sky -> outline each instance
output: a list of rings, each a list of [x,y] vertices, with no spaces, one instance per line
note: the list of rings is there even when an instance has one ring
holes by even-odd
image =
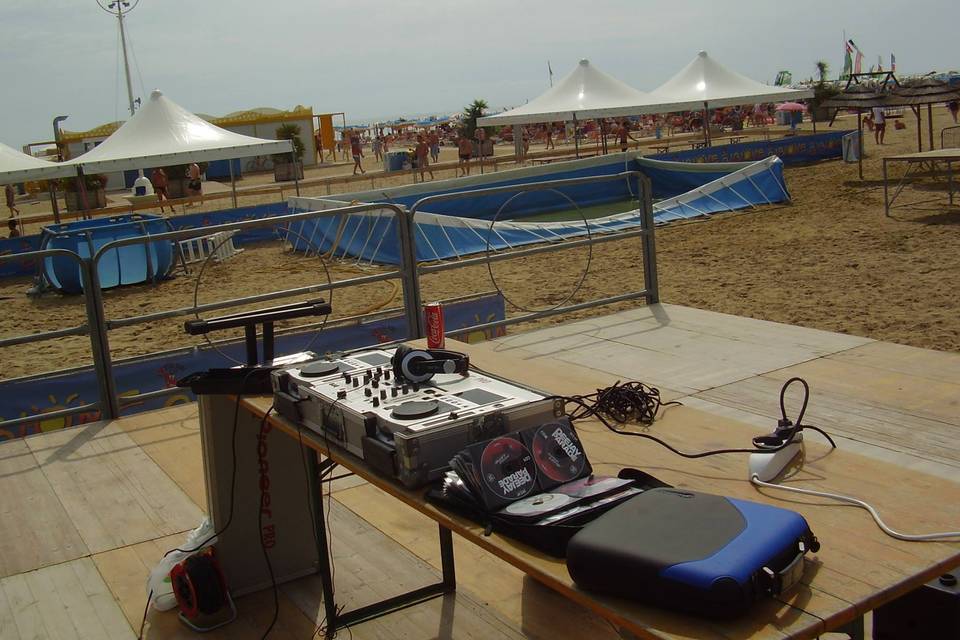
[[[315,113],[345,111],[349,122],[458,111],[477,97],[496,108],[521,104],[548,89],[547,61],[559,80],[582,58],[639,90],[650,91],[683,67],[702,49],[724,65],[758,81],[771,82],[780,69],[791,70],[795,81],[813,75],[816,60],[827,59],[834,77],[842,66],[844,29],[865,54],[865,66],[896,54],[898,71],[906,73],[960,68],[960,49],[956,45],[956,26],[960,20],[958,0],[805,0],[799,3],[774,0],[682,0],[654,2],[647,0],[408,0],[404,2],[363,0],[140,0],[125,20],[134,96],[146,99],[154,87],[191,111],[216,115],[257,107],[312,106]],[[19,148],[25,143],[52,139],[52,118],[69,114],[63,128],[78,132],[127,117],[127,98],[120,60],[117,21],[91,0],[0,0],[0,142]]]

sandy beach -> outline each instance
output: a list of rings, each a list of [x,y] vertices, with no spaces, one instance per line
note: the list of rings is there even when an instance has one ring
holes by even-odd
[[[893,217],[884,217],[880,157],[916,150],[916,120],[908,114],[905,130],[888,129],[886,145],[876,145],[871,134],[866,140],[865,181],[857,180],[857,165],[834,160],[784,170],[793,202],[659,227],[656,234],[661,298],[666,302],[948,351],[960,351],[960,318],[955,310],[958,287],[952,277],[960,271],[960,208],[948,212],[945,191],[924,191],[942,195],[940,203],[895,210]],[[199,303],[327,281],[321,261],[285,252],[278,242],[250,247],[227,263],[207,268],[198,289]],[[585,249],[495,264],[494,275],[510,299],[525,307],[546,307],[563,300],[585,268]],[[54,295],[28,299],[29,279],[0,280],[0,295],[6,311],[0,319],[0,336],[7,337],[84,323],[83,298]],[[597,246],[586,282],[573,302],[642,288],[638,241],[624,240]],[[72,337],[31,345],[0,348],[0,379],[90,363],[88,338]],[[153,286],[132,286],[105,292],[108,318],[118,318],[193,304],[196,271]],[[114,359],[195,343],[182,332],[182,318],[110,331]],[[454,270],[423,279],[424,300],[434,300],[494,290],[486,267]],[[378,283],[334,294],[335,318],[402,305],[397,287],[390,283]],[[334,280],[378,270],[335,263],[326,265]],[[935,108],[935,133],[953,121],[940,105]],[[316,170],[333,174],[349,172],[349,165]],[[255,176],[243,181],[248,185],[273,177]],[[570,318],[549,318],[541,324],[558,324]],[[608,313],[609,307],[591,310],[591,314]],[[455,151],[445,147],[443,162]],[[226,207],[225,200],[209,209]],[[409,184],[409,176],[395,178]]]

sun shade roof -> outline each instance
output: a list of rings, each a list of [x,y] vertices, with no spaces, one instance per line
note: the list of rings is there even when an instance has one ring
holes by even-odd
[[[0,142],[0,184],[9,184],[32,180],[62,177],[75,174],[74,168],[36,158],[16,150]]]
[[[478,126],[492,126],[549,122],[556,121],[586,120],[595,118],[634,115],[653,112],[647,107],[655,102],[650,95],[635,89],[591,65],[588,60],[583,59],[571,72],[543,94],[520,107],[499,114],[478,118]]]
[[[813,90],[798,90],[777,86],[765,85],[733,71],[708,56],[707,51],[701,51],[694,59],[670,79],[651,92],[650,96],[666,104],[697,102],[701,105],[706,101],[710,107],[718,107],[809,98],[813,96]]]
[[[191,162],[219,160],[292,151],[291,140],[269,140],[243,135],[218,127],[191,113],[155,90],[145,105],[116,131],[92,150],[65,163],[71,165],[82,165],[86,173],[138,169]]]

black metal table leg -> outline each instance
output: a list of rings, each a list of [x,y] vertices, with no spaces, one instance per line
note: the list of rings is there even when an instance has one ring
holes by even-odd
[[[317,452],[305,447],[302,453],[307,456],[307,468],[310,480],[309,485],[313,507],[313,515],[318,557],[318,573],[320,574],[328,635],[329,638],[335,633],[337,622],[336,605],[334,599],[334,590],[331,569],[332,558],[330,558],[324,513],[322,483],[318,483],[322,465],[317,463]]]
[[[456,585],[454,552],[451,531],[439,524],[439,537],[441,554],[442,578],[440,582],[423,587],[347,612],[338,612],[334,597],[334,588],[332,576],[332,559],[330,555],[324,512],[321,474],[334,464],[329,458],[318,464],[316,452],[305,448],[304,453],[307,457],[307,468],[311,480],[310,484],[318,557],[318,573],[320,574],[326,618],[325,624],[326,638],[334,638],[337,629],[354,625],[455,591]]]

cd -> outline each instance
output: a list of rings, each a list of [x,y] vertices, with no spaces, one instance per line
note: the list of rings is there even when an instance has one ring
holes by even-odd
[[[605,494],[629,485],[631,481],[607,476],[597,476],[592,475],[560,485],[553,490],[555,491],[576,498],[588,498]]]
[[[527,496],[536,487],[536,466],[528,449],[518,440],[508,437],[499,437],[489,442],[485,447],[481,456],[481,474],[488,489],[501,499],[514,500]]]
[[[579,477],[584,471],[586,464],[586,458],[571,426],[560,422],[553,422],[542,425],[536,429],[532,442],[533,455],[539,470],[543,472],[547,477],[556,482],[566,482]]]
[[[558,509],[563,507],[572,501],[571,497],[558,493],[542,493],[533,495],[512,503],[505,507],[503,512],[511,515],[520,516],[544,515]]]

